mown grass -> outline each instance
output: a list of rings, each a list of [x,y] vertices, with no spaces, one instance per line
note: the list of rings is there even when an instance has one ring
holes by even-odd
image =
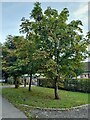
[[[53,89],[49,88],[37,87],[33,86],[32,89],[31,93],[30,91],[29,93],[28,88],[21,88],[17,89],[13,88],[3,88],[2,91],[2,95],[5,97],[11,102],[16,105],[24,104],[27,105],[34,107],[49,108],[70,108],[76,106],[82,105],[84,104],[88,104],[89,100],[88,102],[88,95],[90,95],[90,94],[77,92],[73,92],[69,91],[59,90],[59,95],[61,98],[61,100],[55,100],[54,97],[54,93]]]

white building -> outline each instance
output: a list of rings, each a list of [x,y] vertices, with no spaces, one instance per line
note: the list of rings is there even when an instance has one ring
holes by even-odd
[[[84,78],[90,78],[90,57],[88,58],[87,59],[85,63],[85,72],[79,77]],[[90,44],[88,47],[88,51],[90,51]]]

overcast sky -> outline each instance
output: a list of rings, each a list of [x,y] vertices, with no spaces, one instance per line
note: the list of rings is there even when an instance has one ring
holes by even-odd
[[[10,2],[11,1],[8,2],[5,2],[9,0],[3,0],[2,4],[1,2],[0,5],[0,18],[3,18],[1,19],[0,20],[0,28],[2,24],[2,33],[0,37],[1,37],[0,42],[2,42],[2,44],[5,40],[7,35],[11,34],[12,35],[20,35],[19,33],[20,25],[20,21],[22,17],[24,17],[29,18],[29,14],[33,8],[34,4],[34,2]],[[69,18],[69,22],[73,20],[79,19],[80,20],[83,22],[83,27],[84,33],[85,35],[88,30],[88,1],[86,0],[86,3],[85,0],[81,0],[84,2],[73,2],[73,0],[69,2],[42,2],[41,0],[41,6],[43,10],[44,11],[49,5],[52,8],[54,8],[58,10],[59,13],[64,8],[66,8],[64,7],[68,8],[70,14]],[[2,19],[2,23],[1,25],[1,21]],[[1,29],[0,32],[1,34]],[[1,14],[2,12],[2,16]]]

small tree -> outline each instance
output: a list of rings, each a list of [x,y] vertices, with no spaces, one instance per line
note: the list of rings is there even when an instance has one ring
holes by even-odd
[[[2,62],[2,69],[4,72],[6,74],[10,76],[14,76],[13,77],[15,81],[15,88],[18,88],[19,86],[19,81],[18,77],[25,73],[27,71],[24,71],[23,66],[23,65],[18,62],[18,58],[19,60],[18,55],[18,51],[22,45],[22,41],[24,41],[24,38],[21,36],[13,36],[9,35],[7,38],[5,43],[3,44],[2,49],[2,57],[3,55]]]
[[[51,7],[48,7],[44,12],[43,14],[42,9],[39,2],[37,2],[33,5],[35,5],[31,13],[30,19],[31,18],[33,18],[33,21],[24,19],[21,25],[21,31],[27,34],[25,35],[27,36],[31,34],[29,33],[33,33],[35,36],[37,41],[37,49],[42,52],[42,51],[46,53],[47,55],[45,56],[46,62],[44,62],[43,67],[44,65],[46,70],[47,75],[53,79],[54,83],[54,85],[55,99],[59,99],[58,92],[58,82],[62,77],[66,77],[68,75],[66,74],[71,74],[73,78],[75,75],[76,77],[76,73],[75,71],[81,63],[87,56],[87,51],[86,49],[88,44],[87,41],[86,37],[83,36],[83,33],[81,28],[82,24],[83,23],[79,20],[74,20],[69,23],[67,23],[68,18],[69,16],[69,12],[67,8],[64,8],[59,14],[58,11],[55,9],[51,9]],[[37,56],[39,55],[38,53]]]
[[[21,47],[21,48],[18,49],[18,60],[17,58],[18,64],[19,62],[21,67],[21,64],[23,68],[21,69],[24,69],[25,73],[29,75],[30,77],[29,87],[29,91],[31,91],[32,76],[32,74],[34,74],[36,72],[37,68],[35,67],[37,67],[35,63],[35,61],[33,55],[36,48],[36,46],[34,40],[32,42],[32,36],[30,36],[29,39],[25,39]]]

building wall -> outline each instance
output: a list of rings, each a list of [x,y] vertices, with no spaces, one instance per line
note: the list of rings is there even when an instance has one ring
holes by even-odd
[[[90,78],[90,73],[85,73],[80,76],[82,78]]]
[[[90,45],[89,43],[88,50],[89,52],[90,50]],[[88,62],[90,62],[90,56],[88,59]]]

